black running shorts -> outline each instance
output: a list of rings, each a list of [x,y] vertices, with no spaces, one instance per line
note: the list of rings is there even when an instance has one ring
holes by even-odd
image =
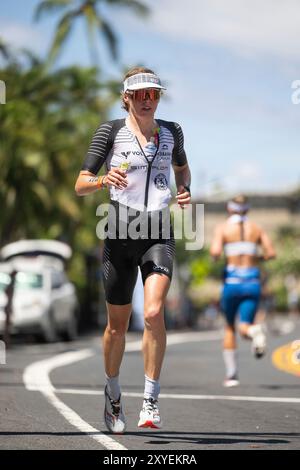
[[[111,239],[107,238],[104,243],[103,262],[103,276],[105,293],[107,302],[116,305],[124,305],[132,302],[132,297],[137,278],[138,270],[140,266],[143,283],[145,283],[146,277],[154,273],[159,273],[167,275],[171,281],[172,276],[173,260],[175,252],[175,241],[173,237],[169,239],[141,239],[133,240],[129,238],[125,240],[119,239]]]

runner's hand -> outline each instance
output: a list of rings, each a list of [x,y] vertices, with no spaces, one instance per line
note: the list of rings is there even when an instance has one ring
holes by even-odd
[[[190,204],[191,198],[190,192],[185,189],[182,185],[178,187],[177,194],[176,198],[179,205],[183,210],[186,207],[184,206]]]
[[[119,189],[123,189],[127,187],[128,182],[127,181],[126,171],[122,170],[119,168],[111,168],[111,170],[107,173],[103,179],[103,184],[106,186],[113,186]]]

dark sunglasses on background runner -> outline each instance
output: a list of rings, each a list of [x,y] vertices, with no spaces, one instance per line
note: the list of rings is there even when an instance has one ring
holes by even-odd
[[[146,89],[133,90],[129,90],[125,92],[132,96],[134,100],[139,101],[143,101],[147,99],[149,99],[152,101],[160,100],[159,99],[161,96],[161,91],[157,89],[150,88]]]

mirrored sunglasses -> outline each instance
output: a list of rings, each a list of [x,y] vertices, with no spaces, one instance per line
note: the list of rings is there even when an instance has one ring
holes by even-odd
[[[126,93],[128,93],[134,100],[139,101],[143,101],[149,99],[152,101],[160,100],[159,99],[161,96],[161,90],[152,88],[144,88],[146,89],[132,90],[127,90]]]

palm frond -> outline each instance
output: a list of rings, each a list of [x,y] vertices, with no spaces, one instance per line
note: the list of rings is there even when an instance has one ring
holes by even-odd
[[[117,44],[118,44],[117,38],[113,30],[107,22],[102,18],[101,19],[98,15],[97,19],[98,25],[99,34],[100,33],[102,37],[103,35],[109,46],[109,50],[114,60],[117,60],[118,56]]]
[[[8,60],[10,59],[11,55],[9,47],[1,37],[0,38],[0,52],[5,59]]]
[[[52,44],[49,53],[48,57],[50,62],[55,61],[53,60],[57,57],[58,53],[62,46],[65,42],[71,31],[72,25],[72,20],[75,16],[74,12],[70,12],[72,13],[68,13],[62,17],[58,24]]]
[[[28,61],[31,68],[32,68],[43,65],[43,61],[31,50],[27,48],[22,48],[21,51],[21,53],[25,56]]]
[[[106,0],[106,3],[113,5],[116,5],[121,7],[123,6],[129,8],[127,9],[131,8],[135,13],[140,15],[143,16],[147,16],[150,12],[150,10],[148,6],[141,2],[137,0]]]
[[[87,24],[87,34],[90,51],[91,55],[92,63],[98,63],[99,60],[98,53],[96,45],[95,34],[97,30],[98,22],[97,12],[95,10],[94,6],[89,3],[85,7],[83,11]]]
[[[37,7],[34,13],[34,20],[37,21],[44,15],[50,13],[50,14],[57,11],[60,11],[72,3],[72,0],[43,0]]]

